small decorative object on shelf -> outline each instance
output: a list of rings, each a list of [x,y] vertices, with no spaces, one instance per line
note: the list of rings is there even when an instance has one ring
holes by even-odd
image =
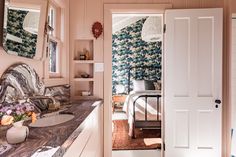
[[[90,75],[86,73],[84,73],[80,75],[82,76],[80,77],[85,78],[89,78]]]
[[[90,59],[89,51],[87,50],[86,49],[85,55],[85,59],[88,60]]]
[[[91,94],[91,92],[89,91],[83,91],[82,94],[82,96],[90,96]]]
[[[31,103],[25,102],[24,103],[20,103],[4,104],[0,104],[0,113],[1,125],[9,125],[13,124],[13,126],[9,129],[8,130],[6,135],[8,143],[13,144],[15,144],[20,143],[25,141],[29,133],[29,130],[27,126],[23,126],[23,124],[24,120],[28,119],[31,117],[33,123],[36,119],[36,114],[32,111],[34,111],[34,107]]]
[[[84,54],[80,54],[80,60],[86,60],[86,55]]]
[[[101,23],[99,22],[95,22],[92,27],[92,32],[94,36],[96,39],[101,35],[103,31],[103,27]]]

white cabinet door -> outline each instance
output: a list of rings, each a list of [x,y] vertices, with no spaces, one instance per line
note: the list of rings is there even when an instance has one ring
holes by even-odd
[[[165,16],[166,27],[164,59],[164,94],[165,116],[165,140],[166,146],[165,157],[221,157],[222,119],[222,104],[217,104],[215,100],[222,100],[222,46],[223,14],[222,9],[186,9],[184,10],[167,10]]]
[[[93,127],[93,114],[92,112],[81,125],[78,129],[82,131],[81,132],[80,135],[79,135],[68,149],[64,155],[63,157],[80,157],[80,156],[82,153],[92,133]]]
[[[96,123],[96,119],[97,109],[97,107],[93,112],[91,116],[90,126],[92,126],[91,129],[91,134],[88,141],[87,141],[86,145],[83,150],[80,156],[81,157],[91,157],[95,156],[94,153],[95,155],[96,145],[96,141],[93,140],[94,130],[95,132],[94,127]]]
[[[93,111],[85,120],[78,129],[82,131],[81,132],[80,134],[73,143],[64,155],[63,157],[101,157],[103,156],[102,152],[103,154],[103,123],[102,119],[103,115],[102,109],[102,105],[97,105],[97,106]]]
[[[93,126],[92,129],[92,133],[80,157],[102,157],[101,151],[103,147],[103,143],[101,138],[102,136],[101,127],[103,127],[101,120],[101,108],[99,105],[93,112],[92,122],[91,125]]]

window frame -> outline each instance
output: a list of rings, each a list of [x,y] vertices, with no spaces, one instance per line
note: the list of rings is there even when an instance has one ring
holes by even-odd
[[[62,32],[61,27],[62,29],[61,23],[62,17],[61,10],[62,8],[53,1],[50,1],[48,9],[48,13],[47,16],[49,19],[49,15],[52,8],[54,11],[54,15],[52,15],[56,18],[53,21],[53,29],[54,29],[52,33],[49,33],[48,31],[48,47],[47,60],[48,64],[47,69],[49,75],[49,79],[52,78],[61,78],[62,76],[62,60],[61,62],[62,58],[62,40],[59,38],[62,36],[60,36]],[[57,43],[57,47],[56,51],[57,55],[56,62],[56,72],[51,72],[50,69],[50,49],[49,45],[50,41],[56,42]],[[61,25],[58,25],[59,24]]]

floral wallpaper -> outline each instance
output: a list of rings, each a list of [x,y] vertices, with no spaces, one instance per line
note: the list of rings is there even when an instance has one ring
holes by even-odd
[[[8,14],[7,19],[8,17],[7,23],[7,27],[4,31],[4,42],[3,44],[4,48],[6,51],[10,51],[17,52],[18,56],[24,56],[22,57],[32,58],[34,57],[36,52],[37,36],[38,35],[34,34],[28,32],[23,29],[23,25],[24,19],[28,12],[29,11],[18,10],[8,9]],[[5,38],[7,34],[9,34],[17,37],[22,39],[22,43],[21,43],[11,40]]]
[[[148,80],[161,80],[161,64],[162,57],[161,59],[162,52],[161,48],[162,42],[152,42],[148,43],[142,40],[141,35],[142,27],[147,17],[146,17],[127,27],[112,35],[113,38],[112,47],[113,54],[112,59],[112,66],[113,70],[112,75],[113,90],[113,94],[116,94],[116,85],[123,85],[125,88],[125,93],[129,92],[128,91],[128,75],[129,67],[140,66],[154,66],[158,68],[151,70],[146,69],[132,70],[131,73],[131,78],[139,80],[147,79]]]

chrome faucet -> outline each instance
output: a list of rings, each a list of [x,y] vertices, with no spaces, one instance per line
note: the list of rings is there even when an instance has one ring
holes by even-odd
[[[31,96],[27,98],[30,99],[34,99],[45,100],[43,99],[47,100],[47,99],[51,100],[53,104],[57,103],[56,99],[54,97],[50,96]]]
[[[33,102],[32,103],[35,107],[37,111],[41,113],[43,111],[47,110],[49,108],[49,104],[42,101],[45,100],[50,100],[52,104],[56,104],[59,103],[54,97],[50,96],[29,96],[31,97],[27,97],[27,101],[29,102]]]

